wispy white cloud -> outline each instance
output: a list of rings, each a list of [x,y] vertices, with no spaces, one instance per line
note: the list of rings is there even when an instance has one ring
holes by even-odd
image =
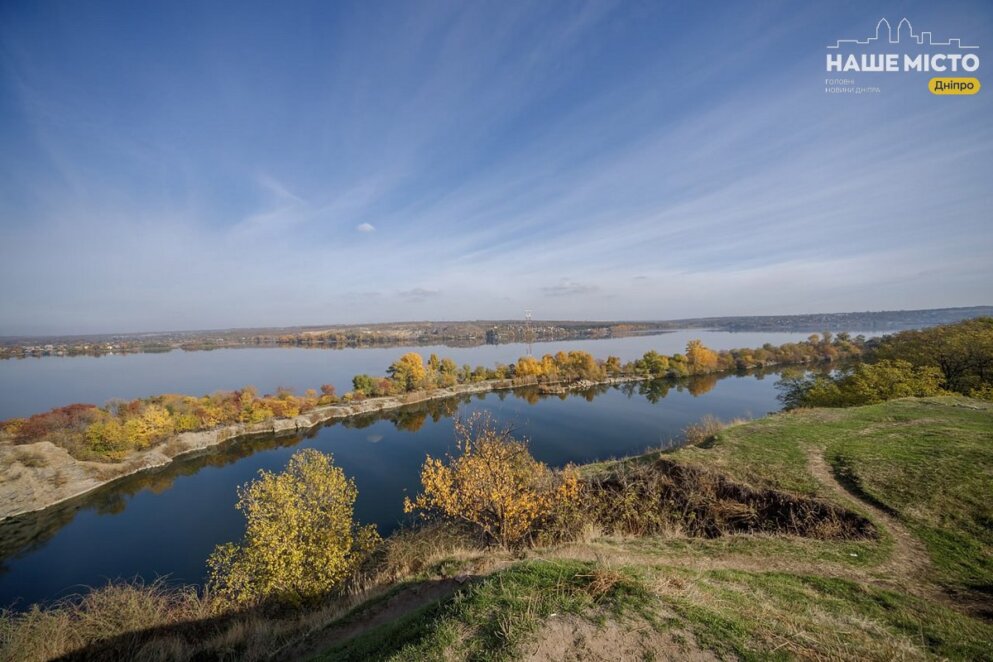
[[[560,297],[565,296],[580,296],[593,294],[599,291],[598,287],[593,285],[578,283],[568,279],[564,279],[555,285],[545,286],[540,288],[541,292],[548,296]]]
[[[285,185],[269,175],[261,174],[257,178],[258,185],[266,190],[279,200],[295,203],[303,206],[307,206],[307,202],[297,195],[291,192]]]
[[[440,296],[441,292],[438,290],[417,287],[412,289],[398,292],[397,296],[406,300],[416,302],[423,301]]]

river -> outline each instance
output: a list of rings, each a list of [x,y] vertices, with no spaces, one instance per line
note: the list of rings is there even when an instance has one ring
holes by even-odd
[[[446,402],[428,403],[381,415],[327,425],[302,438],[262,439],[234,442],[204,456],[182,460],[159,472],[127,478],[72,502],[0,525],[0,605],[21,608],[121,578],[169,576],[171,581],[203,582],[206,558],[216,544],[241,537],[244,521],[235,507],[236,487],[253,478],[260,469],[280,471],[294,451],[307,447],[329,452],[358,486],[356,516],[362,523],[375,523],[385,535],[402,522],[402,498],[417,491],[419,469],[427,453],[437,457],[454,448],[452,417],[485,410],[529,440],[535,457],[554,466],[625,456],[677,442],[684,427],[709,413],[720,418],[757,417],[778,409],[774,374],[753,374],[601,387],[584,393],[539,397],[535,391],[497,392]],[[74,401],[101,402],[111,397],[134,397],[167,391],[200,393],[252,383],[266,391],[281,385],[301,389],[329,382],[344,390],[355,372],[383,373],[385,367],[409,348],[330,350],[246,349],[98,357],[48,358],[0,362],[3,416],[22,415]],[[534,354],[580,348],[602,358],[612,353],[627,361],[653,348],[667,354],[683,350],[687,339],[698,337],[715,349],[782,343],[806,338],[806,334],[735,334],[693,331],[606,340],[535,344]],[[488,345],[470,348],[414,347],[425,355],[433,352],[475,365],[514,361],[527,349],[519,345]]]

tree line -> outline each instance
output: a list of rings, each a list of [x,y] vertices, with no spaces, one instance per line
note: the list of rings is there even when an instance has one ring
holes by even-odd
[[[863,337],[853,338],[844,332],[836,335],[826,332],[822,334],[813,334],[805,341],[774,346],[768,343],[760,347],[716,351],[707,347],[699,340],[689,340],[685,353],[665,355],[652,350],[635,360],[624,363],[616,355],[600,360],[583,351],[558,352],[540,357],[525,356],[510,364],[498,363],[491,368],[466,364],[459,366],[452,360],[431,354],[427,362],[416,352],[407,353],[391,365],[384,376],[357,375],[353,380],[353,390],[344,397],[347,401],[369,397],[379,397],[488,381],[513,380],[518,385],[586,380],[594,382],[613,377],[678,378],[784,365],[802,365],[831,362],[860,357],[865,341]]]
[[[862,361],[832,374],[788,377],[779,382],[780,398],[787,408],[806,407],[841,407],[873,404],[900,397],[921,397],[952,393],[993,401],[993,318],[982,317],[956,323],[898,333],[867,341]]]
[[[201,396],[166,394],[141,399],[112,401],[103,406],[76,403],[24,418],[15,418],[0,423],[0,439],[20,445],[46,440],[69,451],[72,456],[80,460],[121,461],[131,453],[149,448],[179,433],[208,430],[224,425],[261,423],[272,419],[293,417],[323,406],[360,401],[369,397],[399,396],[461,385],[498,381],[510,386],[586,381],[597,382],[609,378],[684,378],[779,365],[806,365],[859,357],[865,339],[826,333],[811,335],[806,341],[756,348],[715,351],[705,346],[700,340],[690,340],[684,353],[665,355],[651,350],[635,361],[623,362],[614,355],[601,360],[584,351],[560,352],[539,357],[525,356],[510,364],[497,363],[494,367],[459,365],[451,359],[431,354],[426,362],[418,352],[406,353],[388,367],[385,375],[358,374],[352,380],[353,389],[340,397],[329,383],[298,396],[289,388],[280,388],[273,394],[260,395],[253,386]]]

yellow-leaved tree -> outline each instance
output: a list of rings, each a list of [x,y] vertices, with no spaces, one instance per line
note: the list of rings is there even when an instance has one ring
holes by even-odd
[[[378,545],[379,537],[374,526],[359,527],[353,520],[353,508],[357,493],[353,480],[346,478],[342,470],[334,465],[332,457],[311,448],[294,453],[282,474],[260,471],[258,479],[240,488],[237,508],[245,513],[247,524],[244,538],[239,544],[229,543],[217,546],[208,561],[211,589],[220,596],[238,604],[250,604],[272,599],[299,604],[319,598],[351,575],[358,565]]]
[[[421,470],[422,493],[413,500],[405,497],[404,512],[422,511],[473,524],[490,540],[508,548],[521,545],[535,532],[535,527],[548,518],[561,506],[576,501],[579,493],[578,475],[571,467],[556,473],[532,457],[525,442],[514,439],[508,429],[498,429],[488,416],[476,415],[466,420],[455,421],[458,455],[448,455],[445,461],[428,456]]]
[[[531,356],[519,357],[515,367],[515,376],[520,377],[540,377],[543,373],[543,367],[541,362]]]
[[[388,373],[393,380],[398,384],[403,391],[412,391],[422,386],[426,375],[426,370],[421,355],[415,352],[411,352],[405,354],[388,368]]]
[[[699,340],[692,340],[688,342],[686,350],[686,358],[693,374],[699,374],[706,373],[715,369],[718,363],[718,353],[708,348]]]

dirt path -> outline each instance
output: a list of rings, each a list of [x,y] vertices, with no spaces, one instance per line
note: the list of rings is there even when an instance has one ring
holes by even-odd
[[[822,560],[804,561],[791,558],[757,558],[747,554],[729,553],[720,558],[685,558],[678,554],[660,554],[653,551],[615,550],[586,545],[567,546],[538,556],[549,558],[579,558],[585,560],[597,560],[608,556],[613,562],[647,563],[657,562],[663,558],[667,563],[704,570],[731,569],[755,572],[775,571],[818,575],[856,580],[910,593],[923,598],[940,600],[945,603],[963,605],[932,581],[933,570],[928,553],[922,543],[897,519],[879,507],[855,496],[840,483],[818,448],[808,448],[807,453],[809,469],[814,477],[840,505],[869,516],[879,528],[885,530],[892,540],[892,552],[883,562],[866,567],[856,567],[845,563]]]
[[[338,622],[329,627],[315,632],[290,648],[280,651],[278,655],[279,659],[307,660],[334,646],[342,644],[387,623],[392,622],[433,602],[446,598],[455,592],[462,584],[454,579],[441,579],[433,581],[422,582],[402,589],[385,599],[376,602],[354,613],[344,622]]]
[[[947,594],[933,584],[931,577],[933,570],[929,556],[923,544],[894,516],[866,500],[858,498],[840,483],[825,458],[822,449],[810,446],[807,450],[808,467],[816,480],[842,502],[868,513],[873,520],[890,534],[893,542],[893,550],[889,558],[874,568],[881,571],[898,583],[901,590],[922,597],[949,602]]]

